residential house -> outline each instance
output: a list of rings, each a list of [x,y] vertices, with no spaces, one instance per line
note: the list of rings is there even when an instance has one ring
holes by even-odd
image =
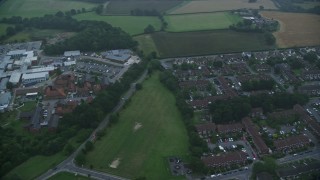
[[[224,154],[212,156],[203,157],[202,160],[205,165],[209,167],[225,167],[236,164],[242,165],[246,165],[245,164],[247,160],[247,154],[241,151],[237,151],[235,152],[231,152]]]
[[[284,139],[274,141],[274,145],[277,151],[291,150],[296,148],[303,147],[309,144],[310,142],[308,137],[302,134],[301,135],[293,136],[288,137]]]

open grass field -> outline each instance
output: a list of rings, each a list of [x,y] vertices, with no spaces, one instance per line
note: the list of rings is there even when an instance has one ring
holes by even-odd
[[[314,2],[304,1],[300,3],[294,3],[294,5],[299,6],[305,9],[309,9],[313,8],[317,6],[320,6],[320,2]]]
[[[74,173],[65,172],[61,172],[59,173],[58,173],[48,179],[49,180],[87,180],[92,179],[84,176],[78,175],[76,175],[72,174]]]
[[[320,45],[320,32],[319,34],[320,26],[320,16],[312,14],[294,13],[274,12],[268,11],[260,13],[266,17],[275,19],[280,22],[280,30],[274,33],[275,37],[276,37],[278,46],[283,48],[287,47],[302,46],[307,46]]]
[[[166,22],[168,23],[168,27],[165,31],[174,32],[180,32],[191,31],[204,30],[225,29],[229,28],[229,26],[236,23],[241,21],[242,20],[239,16],[226,12],[220,12],[216,13],[207,13],[193,14],[177,15],[173,15],[165,16]]]
[[[146,10],[151,10],[155,9],[159,12],[164,12],[178,5],[184,1],[178,0],[163,1],[155,0],[134,0],[120,1],[114,0],[116,1],[110,1],[106,9],[106,14],[112,14],[116,15],[119,14],[130,15],[131,10],[137,9]]]
[[[131,35],[134,35],[143,33],[145,28],[150,24],[151,25],[157,30],[159,30],[161,26],[160,20],[156,17],[136,16],[100,16],[94,13],[84,13],[86,14],[81,14],[74,16],[76,19],[81,20],[91,20],[104,21],[110,24],[115,27],[119,27],[123,30]]]
[[[0,18],[5,17],[17,16],[28,17],[33,17],[42,16],[46,14],[54,14],[59,11],[67,11],[73,9],[79,9],[86,8],[87,10],[92,9],[92,8],[97,6],[97,4],[80,1],[72,0],[6,0],[0,7]]]
[[[39,155],[31,158],[25,162],[15,168],[8,173],[4,178],[5,179],[11,179],[12,176],[19,177],[19,179],[29,180],[34,179],[38,176],[45,172],[49,169],[52,168],[59,163],[65,158],[66,158],[62,153],[58,153],[58,154],[51,156],[43,156]]]
[[[108,130],[107,135],[95,143],[94,150],[86,156],[87,161],[86,166],[93,165],[93,168],[100,171],[104,171],[132,179],[136,177],[146,177],[146,179],[157,179],[161,180],[170,179],[183,179],[183,177],[176,177],[172,176],[168,169],[168,156],[184,156],[188,154],[188,138],[186,130],[182,121],[181,116],[175,104],[175,97],[159,82],[159,73],[155,73],[143,83],[143,88],[134,95],[125,109],[120,112],[119,122]],[[115,165],[119,163],[117,168],[108,167],[112,164]]]
[[[259,9],[259,6],[263,6],[265,10],[266,9],[277,9],[277,8],[271,0],[259,0],[255,3],[249,3],[248,0],[201,0],[197,1],[191,1],[182,6],[171,11],[170,12],[169,14],[182,14],[191,13],[210,12],[225,11],[239,9],[244,8]]]
[[[133,37],[139,44],[138,48],[141,50],[143,50],[145,55],[147,55],[154,51],[155,52],[158,54],[160,53],[158,52],[154,42],[150,34],[145,34],[147,35],[141,35]]]
[[[5,35],[6,35],[6,29],[11,26],[8,24],[0,24],[0,36]]]
[[[216,30],[214,31],[197,32],[179,33],[166,33],[162,32],[158,33],[154,33],[152,36],[161,57],[169,57],[201,55],[236,52],[249,51],[269,49],[274,47],[266,45],[265,39],[262,33],[248,33],[236,32],[228,30]]]

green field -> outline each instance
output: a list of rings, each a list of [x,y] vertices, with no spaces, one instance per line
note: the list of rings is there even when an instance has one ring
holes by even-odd
[[[139,44],[138,48],[141,50],[143,50],[145,55],[147,55],[154,51],[155,52],[158,54],[160,53],[158,52],[154,42],[151,35],[149,34],[145,34],[147,35],[141,35],[133,37],[133,39],[137,41]]]
[[[7,24],[0,24],[0,36],[5,35],[6,35],[6,29],[11,26]]]
[[[74,16],[76,19],[81,20],[91,20],[104,21],[110,24],[115,27],[119,27],[123,30],[131,35],[134,35],[143,33],[145,28],[150,24],[150,25],[154,26],[156,30],[159,30],[161,25],[160,21],[157,17],[135,16],[101,16],[94,13],[84,13],[86,14],[81,14]]]
[[[272,48],[276,47],[266,45],[265,39],[263,33],[248,33],[236,32],[228,30],[217,30],[213,31],[192,32],[184,33],[169,33],[161,32],[152,34],[153,39],[159,52],[161,57],[169,57],[201,55],[215,54],[248,51],[263,50]]]
[[[229,26],[236,23],[241,21],[242,20],[239,16],[235,15],[230,14],[232,13],[222,12],[218,12],[220,13],[205,13],[195,14],[177,15],[173,15],[165,16],[165,18],[168,24],[168,28],[166,30],[170,32],[180,32],[191,31],[204,30],[225,29],[229,28]]]
[[[59,163],[66,157],[61,154],[63,153],[58,153],[58,154],[51,156],[45,156],[39,155],[31,158],[25,162],[15,168],[8,173],[4,178],[5,179],[13,179],[9,177],[17,177],[20,179],[29,180],[34,179],[38,176],[45,172]]]
[[[84,7],[87,11],[97,6],[97,4],[85,2],[84,1],[68,0],[6,0],[0,7],[0,18],[3,17],[19,16],[26,17],[33,17],[42,16],[46,14],[54,14],[59,11],[68,11],[72,9],[80,10]]]
[[[301,3],[294,3],[294,5],[299,6],[305,9],[309,9],[313,8],[317,6],[320,6],[320,2],[311,2],[305,1]]]
[[[128,0],[124,1],[110,1],[108,5],[107,4],[106,13],[109,14],[121,14],[130,15],[131,10],[137,9],[146,10],[152,10],[154,9],[158,11],[159,12],[164,12],[174,7],[183,2],[184,1],[174,0],[167,1],[149,0]]]
[[[168,179],[181,179],[184,177],[176,177],[172,176],[168,169],[168,156],[184,156],[188,155],[188,138],[186,130],[182,121],[181,116],[175,104],[175,98],[160,82],[158,78],[159,73],[155,73],[143,83],[143,88],[134,95],[125,109],[120,112],[120,119],[118,123],[109,129],[107,129],[107,135],[95,143],[94,150],[86,156],[87,161],[86,166],[93,165],[94,169],[107,172],[132,179],[136,177],[146,177],[146,179],[157,179],[161,180]],[[120,163],[116,169],[110,168],[109,165],[119,157]],[[140,129],[133,131],[137,122],[142,125]]]
[[[58,173],[48,179],[49,180],[89,180],[90,178],[83,176],[79,175],[75,175],[71,173],[67,172],[61,172],[59,173]]]

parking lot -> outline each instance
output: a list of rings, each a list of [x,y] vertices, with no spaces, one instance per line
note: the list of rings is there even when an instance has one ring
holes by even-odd
[[[169,160],[169,166],[172,174],[178,176],[187,174],[191,174],[192,173],[190,169],[186,166],[180,158],[175,157],[171,157],[167,160]]]

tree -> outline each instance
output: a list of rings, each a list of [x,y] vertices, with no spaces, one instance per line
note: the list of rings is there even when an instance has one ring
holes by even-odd
[[[266,43],[269,45],[274,45],[276,41],[276,40],[272,33],[267,32],[266,34],[265,32],[265,36],[264,34],[266,41]]]
[[[135,87],[136,87],[137,90],[141,90],[142,88],[142,84],[141,83],[137,83]]]
[[[87,152],[91,151],[94,147],[92,142],[91,141],[87,141],[85,145],[85,148],[86,152]]]
[[[62,11],[58,11],[55,15],[58,17],[63,17],[64,15],[64,13]]]
[[[82,166],[84,163],[85,165],[86,159],[85,158],[85,154],[81,151],[80,151],[75,158],[75,161],[77,165]]]
[[[10,82],[7,82],[6,87],[7,89],[12,90],[13,86],[14,85]]]
[[[103,11],[103,5],[98,5],[100,6],[96,7],[95,12],[99,15],[101,15]]]
[[[11,27],[7,27],[6,32],[7,36],[11,36],[15,34],[16,34],[16,32],[14,28],[10,26]]]
[[[150,24],[144,29],[144,33],[148,34],[149,33],[153,33],[155,30],[155,28],[151,25]]]
[[[66,144],[63,150],[63,151],[65,155],[69,155],[74,151],[74,147],[69,143],[67,144]]]

